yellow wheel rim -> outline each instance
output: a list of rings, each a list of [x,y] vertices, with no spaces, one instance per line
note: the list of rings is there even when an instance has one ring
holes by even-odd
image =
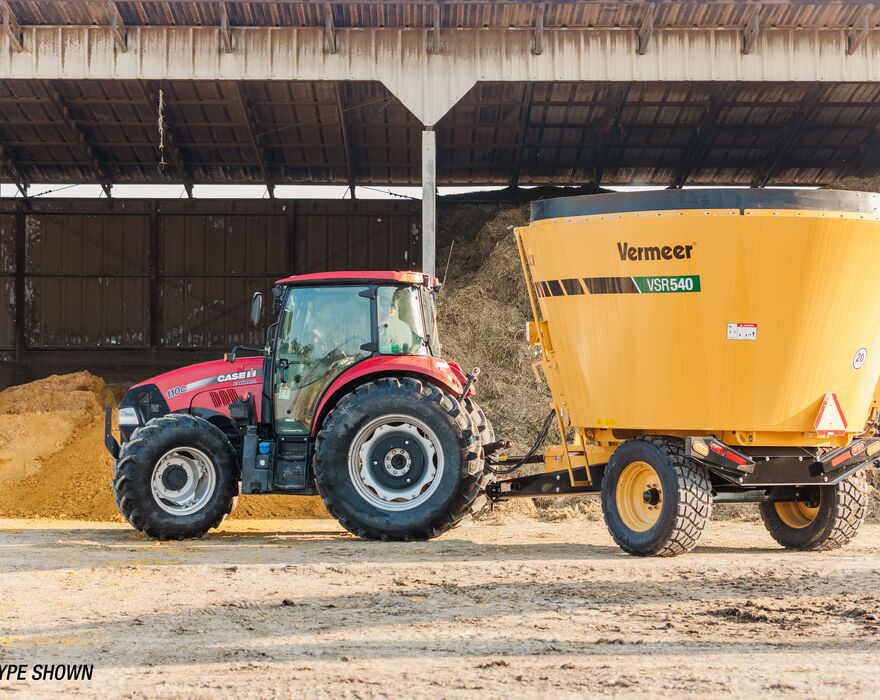
[[[813,523],[818,516],[820,510],[819,506],[812,507],[804,502],[776,502],[774,505],[776,512],[786,526],[796,529],[802,529]]]
[[[616,503],[618,512],[626,527],[637,532],[643,532],[651,529],[658,521],[661,513],[663,493],[659,476],[652,466],[642,461],[635,461],[626,466],[621,473],[616,490]]]

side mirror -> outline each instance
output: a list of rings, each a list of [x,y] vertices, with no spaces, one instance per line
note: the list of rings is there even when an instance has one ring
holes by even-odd
[[[252,298],[250,317],[251,322],[254,327],[258,327],[262,319],[263,299],[263,294],[257,291]]]

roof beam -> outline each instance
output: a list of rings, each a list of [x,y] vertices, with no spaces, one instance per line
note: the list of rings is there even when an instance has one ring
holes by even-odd
[[[853,55],[864,42],[867,38],[870,30],[869,23],[869,18],[872,8],[869,4],[862,15],[853,26],[847,31],[847,55]]]
[[[514,187],[518,186],[523,155],[533,102],[535,86],[535,82],[530,82],[527,86],[521,108],[515,156],[510,185]]]
[[[681,164],[676,172],[671,188],[678,189],[683,187],[703,152],[725,100],[728,90],[716,87],[710,95],[710,99],[697,127],[693,138],[689,141],[688,146],[683,156]]]
[[[43,89],[55,109],[61,116],[67,128],[74,134],[80,147],[85,154],[96,181],[99,182],[107,197],[111,197],[112,184],[108,174],[99,157],[89,140],[87,132],[71,110],[65,99],[51,82],[44,82]]]
[[[164,111],[159,117],[164,129],[164,138],[171,161],[183,184],[188,198],[193,198],[194,181],[189,164],[178,146],[178,141],[173,123],[168,118]],[[158,113],[159,109],[158,95],[148,83],[140,82],[139,86],[144,100]]]
[[[110,15],[110,26],[116,46],[117,50],[124,53],[128,51],[127,36],[127,29],[118,8],[113,0],[108,0],[107,5]]]
[[[533,55],[541,55],[543,52],[544,22],[545,18],[545,3],[540,1],[537,5],[534,30],[533,34],[532,51]]]
[[[620,127],[620,120],[632,83],[628,83],[621,87],[609,103],[609,108],[604,121],[605,128],[602,130],[599,155],[596,161],[594,178],[596,186],[600,184],[606,165],[612,139]]]
[[[12,49],[17,52],[23,52],[23,33],[11,8],[7,2],[3,1],[0,6],[2,6],[3,22],[3,32],[8,38]]]
[[[432,7],[432,15],[433,25],[431,35],[431,52],[436,55],[440,53],[440,47],[439,43],[440,39],[441,19],[442,9],[439,0],[435,0]]]
[[[766,187],[785,157],[791,149],[795,139],[800,134],[803,127],[816,108],[824,88],[823,83],[816,83],[810,87],[804,97],[795,109],[788,123],[776,145],[769,163],[753,182],[751,186],[761,188]]]
[[[323,6],[324,14],[324,26],[325,44],[329,53],[334,54],[337,52],[337,43],[335,22],[331,5],[326,0]]]
[[[649,3],[645,11],[638,33],[638,43],[637,54],[644,55],[647,51],[654,29],[654,19],[656,8],[655,3]]]
[[[350,135],[345,115],[345,99],[342,90],[342,82],[336,81],[335,88],[338,114],[341,136],[343,143],[347,168],[348,180],[348,184],[351,190],[352,198],[354,198],[355,188],[355,170],[352,153]]]
[[[741,52],[743,55],[747,55],[751,54],[756,40],[760,32],[760,28],[758,12],[755,12],[752,16],[743,32],[742,39],[742,47]]]
[[[227,7],[224,1],[220,6],[220,19],[221,21],[219,33],[220,47],[220,51],[224,53],[232,53],[233,49],[231,31],[230,27]]]
[[[258,123],[243,85],[239,81],[236,85],[236,93],[240,107],[244,115],[250,141],[257,158],[258,164],[270,198],[274,198],[275,184],[267,163],[265,146],[257,129]]]

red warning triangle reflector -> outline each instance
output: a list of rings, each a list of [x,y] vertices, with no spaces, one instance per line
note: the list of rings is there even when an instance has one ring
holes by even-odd
[[[844,435],[847,426],[847,422],[844,416],[837,397],[835,393],[830,392],[825,394],[817,416],[814,425],[816,432],[819,437],[839,436]]]

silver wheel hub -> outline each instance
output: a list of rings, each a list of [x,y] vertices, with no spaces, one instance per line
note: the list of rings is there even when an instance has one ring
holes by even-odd
[[[356,490],[366,501],[380,509],[388,511],[399,511],[412,509],[427,501],[438,488],[443,471],[443,457],[436,434],[426,425],[413,417],[392,415],[382,417],[367,424],[356,436],[349,453],[349,475]]]
[[[384,461],[384,467],[388,473],[394,476],[401,476],[405,474],[409,471],[412,464],[412,459],[409,453],[405,450],[401,448],[394,448],[386,454]]]
[[[216,470],[213,463],[203,451],[193,448],[181,447],[170,450],[156,462],[151,479],[151,492],[158,506],[169,513],[178,516],[190,515],[202,509],[213,496],[217,481]]]

